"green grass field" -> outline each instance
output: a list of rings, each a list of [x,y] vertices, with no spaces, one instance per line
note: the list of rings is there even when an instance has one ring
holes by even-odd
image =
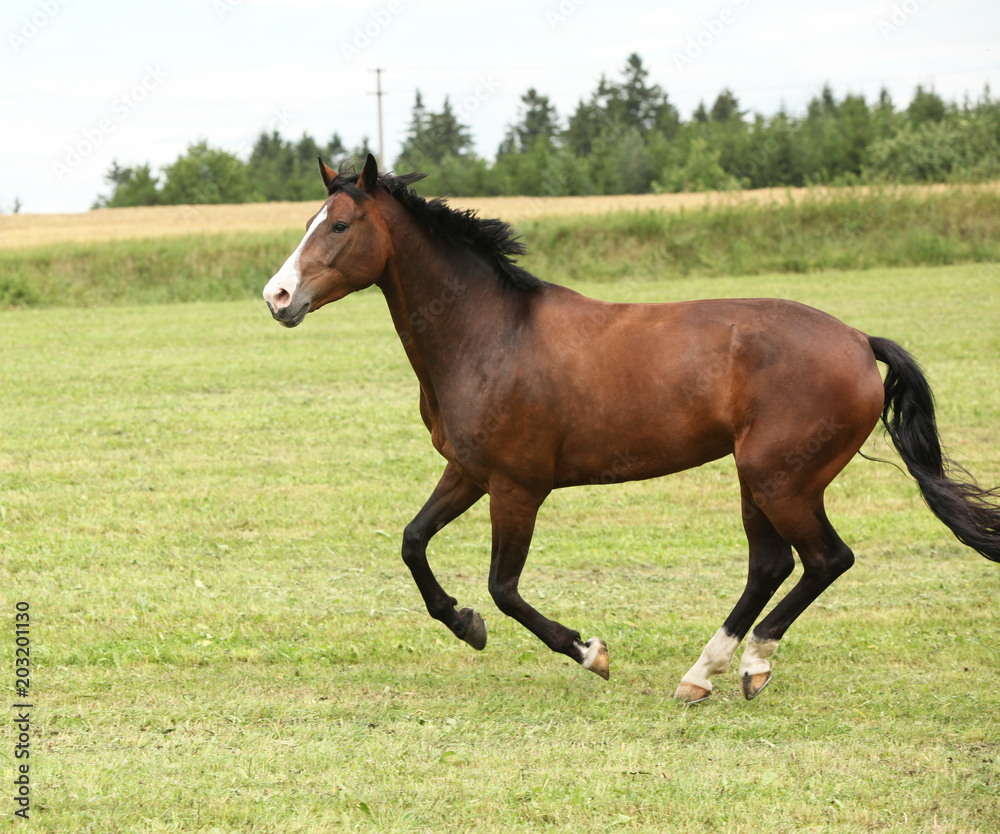
[[[742,591],[746,562],[732,461],[656,481],[558,492],[544,505],[521,589],[543,612],[609,644],[612,668],[608,684],[547,649],[494,609],[486,588],[490,536],[485,500],[433,541],[430,559],[446,589],[487,616],[491,643],[477,654],[428,617],[398,552],[402,528],[426,499],[442,468],[417,414],[417,389],[378,293],[368,291],[322,310],[293,332],[274,325],[260,300],[0,312],[0,576],[4,622],[12,623],[17,600],[31,603],[31,830],[59,832],[253,831],[258,832],[599,832],[1000,831],[1000,568],[960,545],[925,509],[910,479],[892,466],[857,459],[827,493],[830,515],[859,560],[793,627],[776,657],[774,683],[754,702],[743,701],[735,673],[719,679],[710,702],[684,708],[670,694]],[[1000,484],[1000,271],[990,264],[578,285],[582,291],[611,300],[776,295],[812,303],[871,333],[899,340],[921,359],[935,389],[945,444],[985,484]],[[10,708],[0,740],[0,829],[11,824],[15,763]],[[2,639],[8,706],[13,703],[14,633]],[[896,459],[877,437],[865,451]]]

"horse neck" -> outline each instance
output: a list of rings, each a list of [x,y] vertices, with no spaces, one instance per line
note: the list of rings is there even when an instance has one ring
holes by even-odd
[[[403,207],[389,197],[392,208],[384,212],[393,242],[394,252],[377,284],[385,296],[396,330],[422,386],[431,392],[444,373],[452,373],[457,362],[469,362],[488,353],[514,318],[519,290],[503,286],[482,257],[474,253],[457,250],[434,238],[414,220]]]

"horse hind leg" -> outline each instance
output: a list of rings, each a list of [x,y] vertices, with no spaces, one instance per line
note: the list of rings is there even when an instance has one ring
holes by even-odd
[[[770,658],[777,649],[780,641],[791,624],[841,575],[853,565],[854,553],[840,538],[830,523],[820,500],[816,506],[810,506],[804,502],[783,506],[780,512],[772,512],[777,530],[785,532],[803,563],[803,575],[794,587],[752,631],[740,663],[739,672],[744,695],[748,700],[754,698],[769,681],[771,676]]]
[[[778,536],[797,553],[804,569],[799,581],[751,631],[738,669],[745,698],[752,699],[771,681],[770,659],[787,629],[817,597],[854,563],[853,552],[839,537],[826,516],[823,497],[828,486],[856,454],[879,418],[883,395],[881,378],[867,354],[850,379],[841,379],[836,399],[827,391],[813,391],[816,400],[784,401],[780,410],[760,417],[757,431],[752,430],[738,440],[734,457],[744,485],[744,505],[748,499],[766,517]],[[794,424],[787,421],[788,414],[798,415]],[[791,567],[790,556],[784,562]]]
[[[683,677],[674,697],[683,702],[691,704],[706,700],[713,690],[710,678],[728,671],[740,643],[775,592],[793,570],[794,564],[790,545],[780,535],[753,499],[749,485],[740,477],[743,523],[749,546],[748,578],[744,592],[723,625],[706,646],[698,660]]]

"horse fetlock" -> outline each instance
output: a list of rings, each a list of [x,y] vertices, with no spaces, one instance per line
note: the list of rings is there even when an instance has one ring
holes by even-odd
[[[723,626],[711,639],[703,650],[697,661],[683,677],[680,685],[673,696],[684,703],[697,703],[708,698],[714,688],[709,678],[726,672],[729,668],[740,641],[739,637],[730,634]]]
[[[760,639],[751,633],[747,640],[747,646],[740,661],[739,674],[744,695],[747,700],[751,700],[771,681],[771,664],[769,658],[774,654],[778,647],[779,641],[775,639]]]

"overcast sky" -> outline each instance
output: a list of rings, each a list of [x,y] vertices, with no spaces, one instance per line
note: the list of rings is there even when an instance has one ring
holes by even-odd
[[[857,91],[872,99],[884,85],[898,106],[907,104],[917,83],[932,87],[949,101],[980,97],[986,83],[1000,96],[1000,7],[995,0],[894,0],[890,2],[775,0],[722,0],[698,4],[650,0],[505,0],[493,3],[398,0],[341,3],[316,0],[132,0],[4,0],[0,16],[0,210],[8,213],[17,197],[24,212],[74,212],[87,210],[98,194],[109,191],[103,177],[112,162],[164,166],[200,138],[245,157],[259,130],[275,128],[288,139],[308,133],[322,143],[336,131],[351,148],[367,137],[378,148],[374,68],[382,68],[385,156],[395,162],[418,87],[428,108],[439,111],[446,95],[472,132],[478,154],[492,158],[508,124],[516,119],[520,96],[532,85],[553,100],[563,121],[603,75],[616,79],[629,54],[636,51],[686,120],[701,99],[710,105],[721,88],[732,88],[744,109],[771,115],[781,106],[796,115],[827,81],[838,96]]]

